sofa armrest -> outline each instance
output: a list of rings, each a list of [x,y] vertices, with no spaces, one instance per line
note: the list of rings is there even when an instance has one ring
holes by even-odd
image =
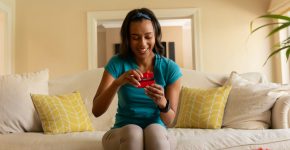
[[[272,110],[272,128],[275,129],[282,129],[289,128],[290,126],[290,116],[289,118],[290,112],[289,114],[290,106],[290,95],[284,95],[286,96],[281,96],[276,102]]]

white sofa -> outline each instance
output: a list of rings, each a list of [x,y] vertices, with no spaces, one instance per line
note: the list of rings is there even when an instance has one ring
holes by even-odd
[[[92,132],[83,132],[63,134],[53,135],[48,135],[41,132],[27,132],[8,134],[0,134],[0,150],[103,150],[101,141],[103,134],[114,124],[114,116],[116,112],[117,101],[116,97],[106,113],[99,118],[95,118],[91,112],[92,104],[92,100],[96,91],[104,69],[100,68],[89,71],[86,71],[73,75],[49,81],[49,94],[62,94],[72,92],[78,90],[81,94],[89,112],[96,131]],[[177,139],[177,150],[197,150],[228,149],[232,150],[237,149],[247,149],[251,150],[256,149],[267,148],[272,150],[277,149],[290,149],[290,139],[289,120],[290,96],[283,96],[277,100],[272,110],[272,127],[277,129],[249,130],[232,129],[228,128],[216,129],[194,129],[170,128],[169,132],[175,135]],[[228,77],[228,75],[218,75],[208,74],[191,70],[182,69],[183,75],[182,84],[185,86],[203,88],[215,87],[224,83]],[[265,79],[257,73],[248,73],[243,75],[244,77],[256,82],[260,82]]]

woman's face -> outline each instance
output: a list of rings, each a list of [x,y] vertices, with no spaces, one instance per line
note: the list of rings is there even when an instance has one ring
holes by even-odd
[[[130,23],[130,31],[129,29],[130,35],[130,46],[136,58],[143,59],[147,57],[151,54],[155,44],[155,40],[154,29],[151,21],[149,20],[144,19],[140,21],[135,21]]]

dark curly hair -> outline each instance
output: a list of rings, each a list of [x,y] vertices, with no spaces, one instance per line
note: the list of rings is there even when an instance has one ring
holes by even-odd
[[[145,19],[150,20],[152,23],[154,31],[155,37],[155,44],[153,50],[153,52],[162,55],[164,51],[164,48],[162,44],[161,43],[161,39],[162,35],[161,31],[161,27],[158,20],[157,19],[153,12],[147,8],[141,8],[139,9],[135,9],[130,11],[126,16],[122,24],[121,31],[120,30],[121,40],[121,49],[120,53],[121,57],[125,58],[131,55],[133,55],[132,51],[130,47],[130,26],[131,22],[137,21],[141,21]]]

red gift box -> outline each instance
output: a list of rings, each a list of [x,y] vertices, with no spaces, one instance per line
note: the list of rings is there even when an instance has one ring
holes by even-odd
[[[143,78],[140,79],[142,80],[138,82],[140,82],[140,86],[137,87],[139,88],[143,88],[147,86],[155,83],[154,76],[153,72],[146,72],[144,73],[143,74]]]

